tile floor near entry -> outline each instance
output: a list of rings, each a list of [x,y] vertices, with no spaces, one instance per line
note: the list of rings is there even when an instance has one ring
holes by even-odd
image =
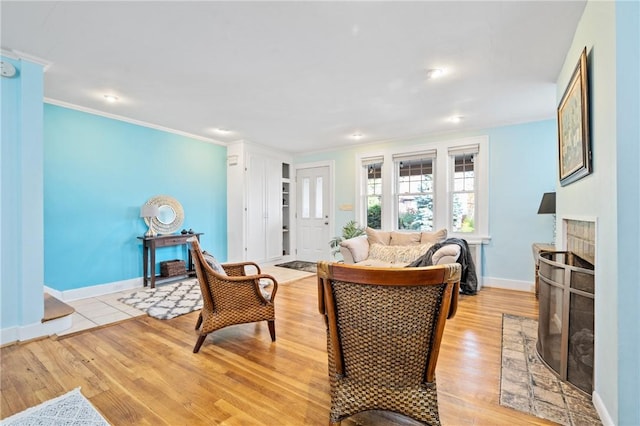
[[[143,288],[127,289],[120,292],[73,301],[65,302],[76,310],[72,315],[72,327],[62,332],[57,333],[57,336],[65,336],[85,330],[143,315],[147,315],[145,311],[138,310],[117,300],[129,294],[142,289]],[[312,275],[312,273],[285,268],[272,266],[261,266],[261,273],[272,275],[278,281],[279,285]]]
[[[116,300],[132,292],[136,289],[130,289],[124,291],[90,298],[67,302],[66,303],[74,308],[75,312],[72,315],[72,327],[56,334],[59,336],[63,336],[104,325],[139,316],[146,315],[146,312],[137,309]]]

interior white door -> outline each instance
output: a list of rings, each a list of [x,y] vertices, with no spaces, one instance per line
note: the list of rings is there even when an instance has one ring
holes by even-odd
[[[307,261],[330,260],[329,233],[329,204],[330,199],[329,170],[328,166],[297,169],[297,208],[296,212],[297,254],[296,259]]]
[[[247,217],[246,224],[246,236],[245,259],[257,262],[267,258],[265,241],[267,230],[265,205],[267,204],[267,195],[265,182],[266,164],[263,157],[250,155],[248,158],[247,165],[247,190],[246,213]]]

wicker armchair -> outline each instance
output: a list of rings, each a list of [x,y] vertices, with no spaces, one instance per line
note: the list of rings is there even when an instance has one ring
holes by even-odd
[[[203,306],[197,321],[196,330],[200,329],[200,333],[193,352],[197,353],[208,334],[214,331],[231,325],[263,321],[267,321],[271,339],[275,342],[275,314],[274,301],[278,286],[276,279],[270,275],[262,274],[258,265],[252,262],[248,262],[224,264],[222,266],[227,275],[222,275],[218,273],[206,262],[197,240],[190,240],[192,256],[203,299]],[[271,280],[273,287],[271,293],[261,292],[260,280]],[[258,274],[246,275],[245,270],[247,266],[255,268]]]
[[[446,319],[455,315],[461,270],[459,263],[417,268],[379,268],[318,262],[318,300],[320,313],[324,314],[326,322],[331,405],[329,425],[338,425],[344,419],[361,412],[379,410],[396,412],[430,425],[439,425],[435,369]]]

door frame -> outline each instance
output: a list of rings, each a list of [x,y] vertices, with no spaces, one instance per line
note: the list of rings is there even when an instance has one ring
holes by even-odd
[[[329,235],[329,239],[335,235],[335,182],[335,160],[324,160],[322,161],[294,164],[294,178],[296,183],[295,188],[295,194],[297,194],[297,182],[298,170],[319,167],[328,167],[329,180],[328,185],[329,217],[329,225],[328,229]],[[298,220],[297,213],[298,207],[296,198],[294,209],[292,211],[295,226],[293,230],[295,232],[291,236],[294,246],[295,254],[293,257],[297,259],[298,242],[297,237]],[[330,248],[327,240],[327,251],[331,257]]]

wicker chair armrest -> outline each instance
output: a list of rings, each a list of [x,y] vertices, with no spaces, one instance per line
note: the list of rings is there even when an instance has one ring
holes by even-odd
[[[277,280],[273,276],[266,274],[259,274],[243,276],[226,276],[218,274],[212,271],[218,280],[219,281],[235,285],[249,283],[252,285],[257,296],[265,303],[270,303],[263,295],[259,284],[261,279],[270,280],[273,286],[273,290],[271,292],[271,303],[273,303],[278,287]]]
[[[257,274],[261,274],[261,270],[258,264],[254,262],[246,261],[248,262],[243,262],[229,263],[221,264],[226,273],[230,276],[245,276],[256,275],[254,274],[246,274],[246,267],[249,266],[255,268]]]

